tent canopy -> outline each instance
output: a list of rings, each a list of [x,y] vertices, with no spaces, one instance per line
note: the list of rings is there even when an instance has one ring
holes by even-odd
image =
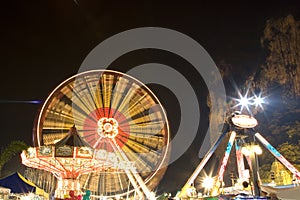
[[[4,187],[9,188],[11,189],[11,193],[34,193],[36,194],[45,196],[47,193],[43,192],[45,191],[43,190],[38,187],[33,183],[29,181],[19,173],[17,172],[13,173],[13,174],[2,179],[0,179],[0,186]]]

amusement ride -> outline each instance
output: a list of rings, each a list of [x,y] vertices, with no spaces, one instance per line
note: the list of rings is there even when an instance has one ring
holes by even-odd
[[[267,193],[273,193],[280,196],[280,194],[276,188],[266,184],[261,184],[259,174],[257,156],[263,152],[258,142],[262,145],[278,160],[292,173],[296,183],[300,181],[300,172],[287,160],[258,132],[254,129],[258,124],[257,120],[252,116],[248,106],[253,105],[262,107],[264,100],[259,96],[247,98],[247,93],[244,97],[240,95],[241,99],[235,99],[239,102],[235,107],[239,106],[241,110],[232,112],[227,118],[223,128],[223,131],[218,138],[205,155],[185,184],[180,192],[177,193],[176,198],[179,199],[203,199],[197,197],[197,193],[194,184],[196,179],[216,150],[227,135],[229,134],[229,138],[225,152],[218,170],[217,176],[213,178],[211,177],[207,177],[203,181],[204,188],[207,185],[208,193],[206,196],[216,197],[227,193],[230,196],[237,196],[239,193],[243,195],[236,199],[270,199],[262,195],[262,189]],[[238,173],[237,182],[236,184],[232,183],[232,187],[224,188],[224,173],[233,147],[235,148],[236,162]],[[290,188],[281,188],[282,191],[289,189],[286,195],[281,196],[281,198],[286,200],[285,196],[289,198],[296,199],[300,194],[300,189],[299,185],[291,184]],[[247,108],[247,114],[242,114],[243,108]],[[250,168],[251,169],[245,169],[245,160]]]
[[[80,196],[83,190],[89,190],[94,198],[106,199],[111,198],[156,199],[152,191],[158,184],[166,170],[165,162],[168,158],[170,134],[168,122],[165,111],[158,99],[150,89],[135,78],[120,72],[109,70],[93,70],[78,74],[66,80],[53,90],[44,103],[38,116],[34,131],[36,147],[31,147],[21,154],[23,164],[30,167],[41,169],[51,172],[57,179],[55,198],[61,199],[71,191]]]
[[[169,127],[166,114],[159,100],[148,87],[136,79],[123,73],[111,70],[92,70],[75,75],[66,80],[54,89],[44,103],[37,118],[34,130],[35,147],[31,147],[21,153],[23,165],[51,172],[58,179],[55,191],[55,198],[62,199],[69,193],[80,196],[84,190],[91,192],[91,197],[99,199],[157,199],[152,191],[158,184],[166,170],[170,149],[169,143],[170,139]],[[209,195],[216,196],[228,192],[224,186],[224,174],[231,152],[234,146],[237,164],[238,178],[235,187],[231,187],[230,192],[247,192],[247,199],[260,199],[262,185],[259,180],[257,157],[262,151],[258,142],[273,154],[286,168],[290,170],[296,179],[300,181],[300,172],[275,149],[255,128],[258,124],[257,120],[250,114],[242,114],[243,107],[247,107],[247,99],[243,97],[238,101],[242,109],[238,112],[233,112],[226,120],[223,131],[211,147],[175,198],[176,199],[200,199],[194,187],[194,182],[225,137],[229,134],[229,139],[216,178],[211,179]],[[263,100],[256,96],[250,99],[255,106],[261,106]],[[245,159],[250,168],[246,170]]]

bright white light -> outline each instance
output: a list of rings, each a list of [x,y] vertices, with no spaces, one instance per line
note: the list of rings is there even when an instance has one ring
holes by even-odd
[[[254,145],[253,147],[253,151],[258,155],[262,154],[262,150],[260,146],[258,145]]]
[[[242,95],[239,90],[238,93],[239,98],[234,98],[234,100],[238,103],[233,107],[239,107],[241,113],[246,107],[246,109],[251,115],[251,112],[249,106],[255,106],[255,108],[256,110],[259,106],[262,110],[263,108],[263,104],[267,104],[266,103],[264,96],[263,98],[261,92],[259,95],[255,95],[255,94],[252,96],[248,95],[249,93],[249,89],[247,89],[246,93],[243,95]]]
[[[242,147],[241,151],[243,155],[244,154],[245,156],[249,156],[251,153],[251,151],[249,147]]]
[[[234,107],[240,106],[240,112],[242,112],[244,108],[246,108],[248,112],[249,110],[249,105],[251,105],[250,101],[253,99],[251,98],[246,97],[248,96],[248,92],[243,96],[239,93],[240,98],[238,99],[234,99],[239,103]]]
[[[240,105],[244,107],[249,105],[249,99],[245,97],[243,97],[239,100],[241,101],[238,103],[242,104]]]
[[[211,177],[205,177],[203,181],[202,186],[207,189],[209,189],[213,188],[214,184],[214,179]]]
[[[253,103],[254,103],[256,109],[258,107],[263,108],[262,105],[263,104],[265,103],[264,98],[261,97],[261,94],[258,96],[255,95],[253,99]]]

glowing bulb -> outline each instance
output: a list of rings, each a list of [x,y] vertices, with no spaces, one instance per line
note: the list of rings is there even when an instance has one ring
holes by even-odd
[[[245,156],[249,156],[253,153],[256,153],[258,155],[262,154],[262,150],[260,146],[258,145],[249,145],[251,146],[246,146],[242,147],[241,151],[243,155],[244,154]]]
[[[240,99],[236,99],[238,102],[239,103],[235,106],[240,106],[240,112],[242,112],[245,107],[249,112],[249,107],[247,107],[251,104],[250,101],[252,98],[248,98],[247,95],[247,94],[244,96],[240,95]]]
[[[245,156],[249,156],[251,153],[251,151],[249,147],[242,147],[241,151],[243,155],[244,154]]]
[[[265,103],[264,98],[261,97],[261,95],[257,96],[255,95],[253,99],[253,104],[254,102],[255,107],[259,107],[258,106],[262,108],[262,104],[264,104]]]
[[[249,105],[249,99],[245,97],[242,97],[240,100],[240,102],[241,106],[245,107],[245,106]]]
[[[213,188],[214,184],[214,179],[211,177],[205,177],[203,181],[202,186],[207,189],[209,189]]]
[[[253,147],[253,151],[258,155],[262,154],[262,150],[260,146],[258,145],[254,145]]]

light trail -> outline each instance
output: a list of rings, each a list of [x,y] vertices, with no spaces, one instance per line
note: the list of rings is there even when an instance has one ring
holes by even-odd
[[[42,102],[43,101],[37,100],[0,100],[0,104],[41,104]]]

